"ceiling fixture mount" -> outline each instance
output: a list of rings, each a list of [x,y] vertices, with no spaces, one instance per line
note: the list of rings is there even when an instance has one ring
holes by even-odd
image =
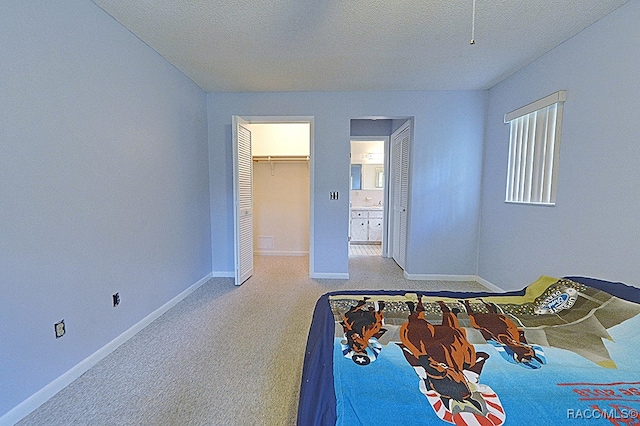
[[[475,25],[476,5],[476,0],[473,0],[472,5],[472,20],[471,37],[470,44],[473,45],[475,44]]]

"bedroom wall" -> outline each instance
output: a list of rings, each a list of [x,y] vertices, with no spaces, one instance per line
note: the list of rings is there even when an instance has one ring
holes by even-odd
[[[640,287],[640,265],[638,261],[638,247],[640,199],[640,175],[638,171],[640,122],[640,81],[637,71],[640,67],[640,57],[637,53],[640,42],[640,2],[628,2],[620,8],[553,50],[490,90],[486,129],[479,267],[479,276],[505,289],[521,288],[544,274],[555,276],[583,275],[621,281]],[[563,122],[556,207],[545,207],[507,204],[503,202],[505,189],[509,126],[503,123],[503,114],[558,90],[567,90]]]
[[[350,136],[389,136],[393,133],[391,127],[392,120],[388,119],[379,119],[375,120],[367,119],[352,119],[350,123]]]
[[[477,257],[477,232],[483,125],[487,92],[465,91],[428,92],[218,93],[208,94],[209,140],[213,259],[213,272],[220,275],[233,275],[233,205],[231,123],[231,115],[250,116],[314,116],[315,136],[312,157],[315,174],[312,192],[314,211],[314,256],[312,260],[315,273],[325,276],[348,274],[348,228],[350,119],[370,116],[415,117],[415,138],[412,154],[413,199],[410,207],[411,229],[406,267],[407,272],[415,274],[475,274]],[[339,191],[340,197],[335,201],[330,200],[329,191]]]
[[[0,19],[0,253],[0,417],[212,271],[211,256],[207,147],[206,93],[91,2],[76,0],[36,0],[27,2],[4,2]],[[53,325],[64,318],[67,334],[56,340]],[[120,292],[121,306],[112,308],[112,293]]]

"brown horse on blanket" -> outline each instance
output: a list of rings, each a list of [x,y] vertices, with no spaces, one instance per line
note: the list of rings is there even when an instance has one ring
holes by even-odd
[[[532,368],[539,368],[539,365],[544,364],[543,360],[537,356],[533,348],[526,341],[524,334],[508,316],[499,312],[497,306],[491,303],[482,302],[488,311],[488,313],[474,312],[468,300],[464,300],[464,304],[472,326],[476,329],[480,331],[484,338],[488,341],[492,340],[508,348],[512,355],[515,362],[526,364]]]
[[[458,309],[451,310],[442,302],[438,302],[442,311],[442,323],[438,325],[429,323],[424,316],[424,307],[419,296],[417,306],[411,302],[407,302],[410,312],[408,321],[401,326],[400,331],[401,346],[406,359],[420,377],[424,380],[427,390],[433,390],[437,392],[445,405],[452,411],[455,405],[460,412],[475,408],[479,412],[483,412],[482,403],[473,397],[469,384],[470,380],[476,383],[488,355],[483,352],[476,352],[474,347],[467,340],[465,330],[459,326],[457,317]]]
[[[343,321],[341,323],[349,349],[354,352],[353,361],[361,365],[365,365],[369,363],[369,358],[366,354],[366,350],[369,345],[370,338],[380,338],[387,330],[382,328],[383,322],[383,310],[385,305],[383,301],[378,302],[378,308],[366,307],[366,302],[367,298],[363,298],[356,306],[352,307],[345,313],[342,316]]]

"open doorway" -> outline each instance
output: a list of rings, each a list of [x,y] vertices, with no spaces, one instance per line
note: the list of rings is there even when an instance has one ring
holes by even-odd
[[[236,284],[240,284],[250,278],[253,273],[253,256],[258,255],[285,256],[309,256],[312,247],[310,235],[313,221],[310,192],[312,175],[310,159],[313,132],[312,127],[313,121],[311,117],[234,117],[234,203],[236,212],[234,225]]]
[[[349,229],[349,248],[358,247],[353,242],[363,241],[364,237],[353,234],[359,232],[354,228],[377,227],[380,217],[382,230],[381,255],[392,259],[404,270],[407,245],[410,191],[410,175],[409,171],[411,144],[413,137],[413,118],[409,117],[378,117],[351,119],[350,132],[351,147],[364,141],[383,141],[384,148],[381,165],[373,166],[373,183],[379,192],[368,192],[367,183],[362,181],[365,177],[365,160],[377,163],[380,156],[379,151],[372,151],[367,147],[365,152],[352,150],[353,175],[350,179],[350,188],[359,187],[350,191]],[[365,222],[364,214],[360,215],[354,207],[363,207],[367,210]],[[374,241],[378,235],[374,232]],[[371,239],[367,233],[367,242]],[[378,255],[377,251],[370,254]],[[372,213],[371,208],[375,209]]]
[[[309,248],[309,218],[310,214],[309,167],[309,123],[254,123],[249,125],[253,139],[252,157],[253,161],[254,255],[277,256],[307,256]]]
[[[386,232],[384,208],[386,204],[386,153],[390,137],[351,137],[351,155],[349,227],[349,256],[382,256]]]

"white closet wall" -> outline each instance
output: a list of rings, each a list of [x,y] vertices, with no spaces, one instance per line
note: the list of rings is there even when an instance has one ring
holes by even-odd
[[[309,211],[310,201],[309,164],[306,158],[309,154],[310,138],[310,128],[308,123],[268,123],[250,125],[253,137],[253,157],[275,157],[274,161],[264,161],[254,162],[253,177],[254,223],[254,253],[258,255],[277,255],[288,256],[307,255],[309,250]],[[299,161],[278,161],[277,157],[300,157]]]

